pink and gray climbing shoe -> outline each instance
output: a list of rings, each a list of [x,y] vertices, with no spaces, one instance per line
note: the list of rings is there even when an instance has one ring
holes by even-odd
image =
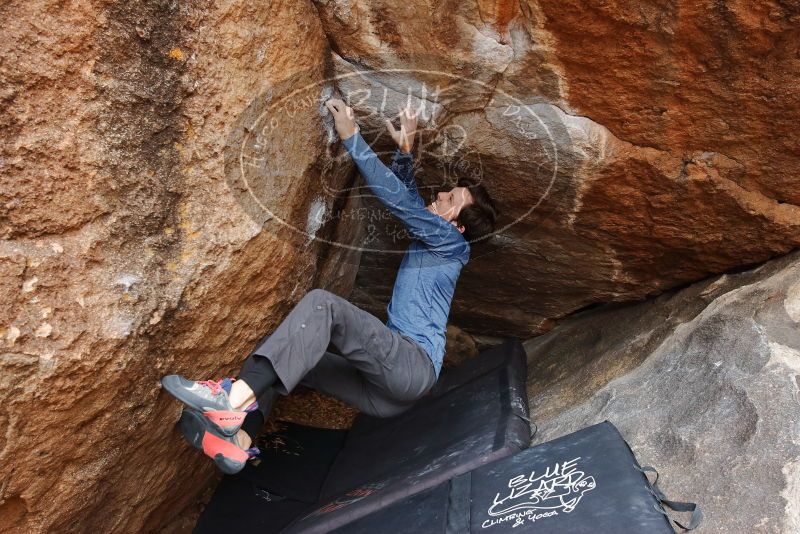
[[[211,380],[203,381],[190,381],[178,375],[169,375],[162,378],[161,382],[165,390],[188,407],[199,412],[208,419],[217,431],[226,436],[234,436],[240,428],[248,412],[252,411],[257,408],[257,403],[253,403],[243,411],[235,410],[231,407],[228,397],[233,380],[225,379],[219,382]]]
[[[186,440],[194,447],[202,451],[215,462],[220,471],[226,474],[235,474],[242,470],[248,461],[259,454],[259,450],[255,447],[247,449],[240,447],[236,436],[225,436],[218,431],[208,418],[199,412],[191,409],[184,409],[179,420],[179,426]]]

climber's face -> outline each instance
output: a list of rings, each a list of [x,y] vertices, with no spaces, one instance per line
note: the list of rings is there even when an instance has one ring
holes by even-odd
[[[463,233],[465,227],[457,225],[458,217],[462,209],[470,205],[474,201],[467,187],[456,187],[448,191],[439,192],[435,195],[434,200],[427,208],[429,211],[442,217],[453,224]]]

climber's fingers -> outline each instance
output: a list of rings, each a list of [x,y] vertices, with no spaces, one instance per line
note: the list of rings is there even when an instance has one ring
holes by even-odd
[[[331,98],[325,102],[325,106],[332,114],[336,118],[340,118],[344,116],[351,119],[353,118],[353,113],[352,108],[348,107],[341,99],[335,98]]]
[[[401,120],[407,120],[413,116],[413,111],[410,102],[408,102],[405,107],[398,106],[398,115]]]
[[[390,118],[385,120],[387,130],[392,138],[396,141],[397,141],[399,134],[395,128]]]
[[[402,122],[399,130],[396,129],[392,123],[391,120],[387,119],[386,124],[391,137],[399,146],[403,146],[408,144],[408,137],[406,127]]]
[[[401,127],[401,131],[405,134],[413,135],[417,129],[417,119],[415,114],[408,108],[403,111],[400,121]]]
[[[327,100],[324,105],[334,116],[338,114],[339,110],[338,106],[341,101],[332,98],[332,99]]]
[[[401,119],[405,118],[408,120],[414,120],[418,119],[422,109],[422,104],[418,107],[414,107],[409,99],[405,107],[397,105],[398,115]]]

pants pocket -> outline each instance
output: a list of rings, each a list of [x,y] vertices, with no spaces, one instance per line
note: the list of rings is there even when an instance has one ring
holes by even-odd
[[[366,349],[369,355],[376,360],[387,370],[392,370],[395,365],[398,343],[394,333],[386,327],[385,331],[376,330],[370,333],[366,344]]]

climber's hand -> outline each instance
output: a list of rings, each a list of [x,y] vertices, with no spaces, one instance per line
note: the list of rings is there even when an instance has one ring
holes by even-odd
[[[386,118],[386,123],[387,129],[392,138],[402,151],[406,153],[410,153],[414,143],[414,137],[417,130],[417,123],[420,110],[412,110],[410,103],[404,108],[398,108],[398,112],[400,119],[400,131],[396,130],[391,120]]]
[[[341,99],[335,98],[331,98],[324,103],[326,107],[334,117],[336,131],[341,139],[344,140],[352,136],[358,131],[358,127],[354,119],[354,114],[352,108],[348,107]]]

